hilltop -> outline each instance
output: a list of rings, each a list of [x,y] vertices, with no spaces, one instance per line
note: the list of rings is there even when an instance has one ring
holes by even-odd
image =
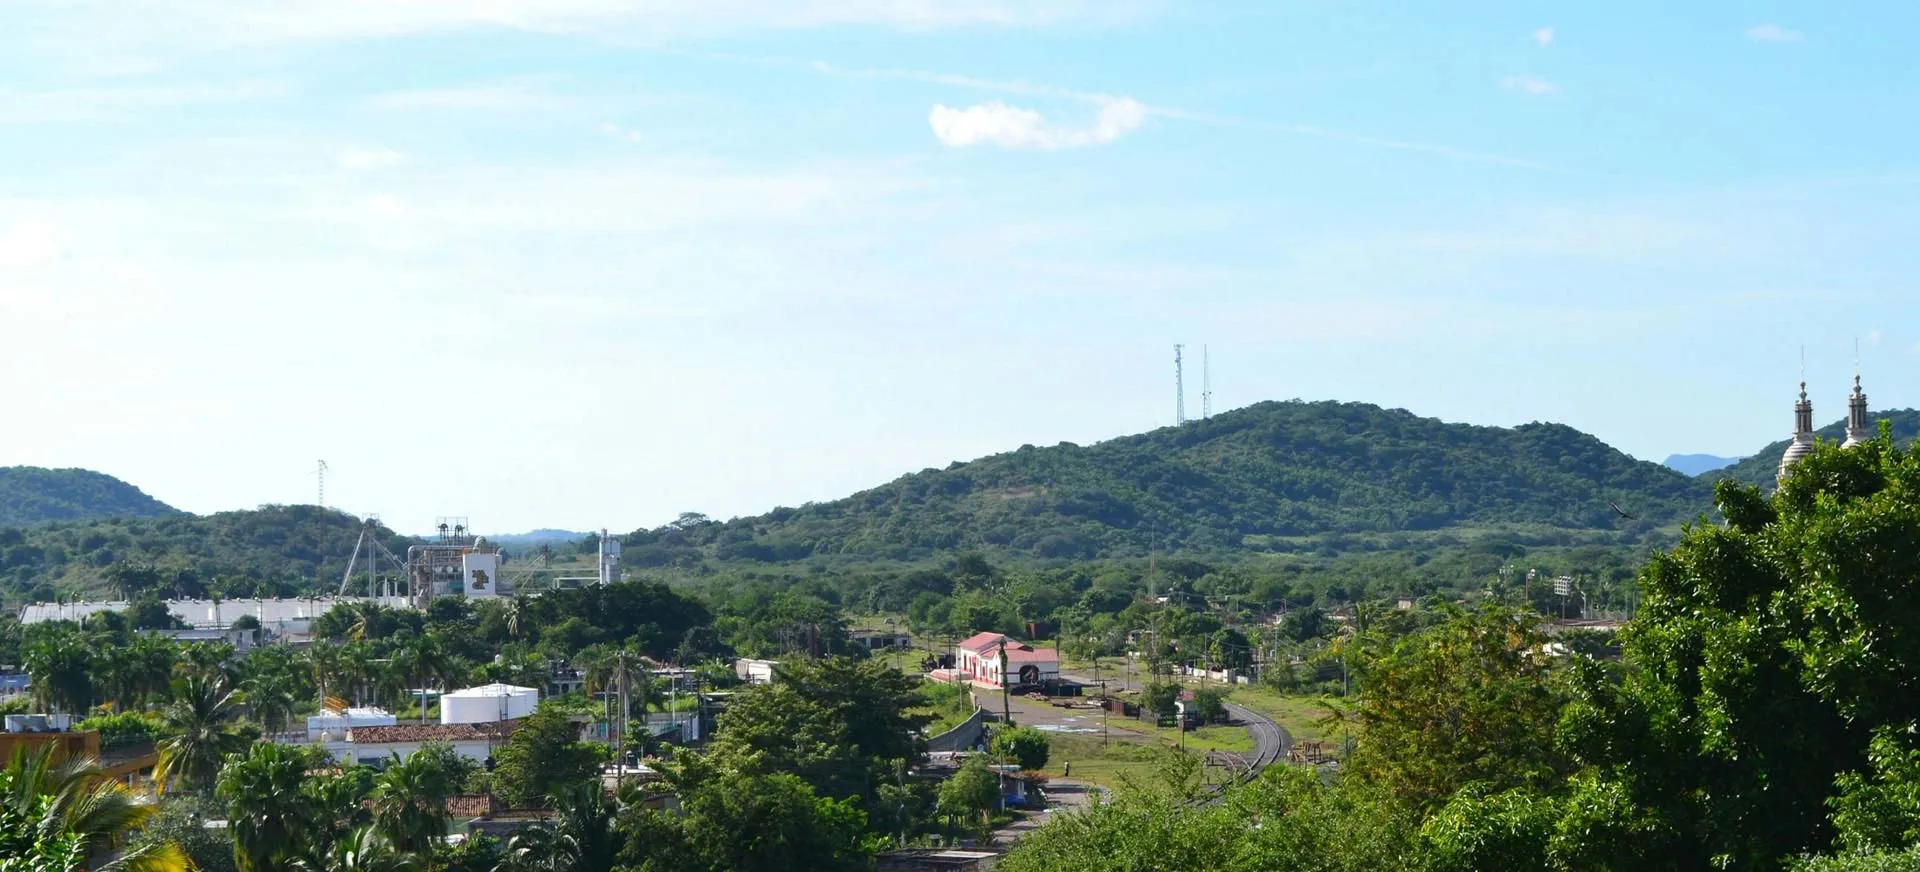
[[[1776,441],[1730,467],[1706,473],[1702,478],[1710,482],[1726,478],[1757,486],[1770,492],[1775,486],[1780,458],[1790,442],[1790,438]],[[1889,421],[1894,439],[1901,445],[1908,445],[1920,436],[1920,410],[1898,409],[1869,413],[1876,427],[1881,420]],[[1815,435],[1824,440],[1839,442],[1845,440],[1845,418],[1817,430]]]
[[[1657,464],[1635,460],[1591,436],[1562,425],[1537,423],[1507,428],[1450,423],[1365,403],[1266,402],[1208,419],[1091,445],[1023,446],[1017,450],[909,475],[850,497],[731,521],[682,523],[625,537],[636,563],[667,562],[694,549],[717,558],[783,561],[837,553],[908,559],[942,551],[981,550],[1045,558],[1095,558],[1145,554],[1150,548],[1206,550],[1286,550],[1308,537],[1502,529],[1577,531],[1607,542],[1633,543],[1642,535],[1701,515],[1710,509],[1709,485]]]
[[[195,595],[217,585],[224,595],[294,595],[337,586],[359,534],[363,521],[342,512],[311,506],[270,506],[201,516],[179,514],[147,519],[114,519],[46,524],[24,529],[0,529],[0,598],[49,600],[55,595],[102,595],[111,586],[109,569],[117,565],[155,570],[154,582],[166,594]],[[402,554],[410,540],[382,527],[379,538],[389,549]]]
[[[36,467],[0,467],[0,528],[30,526],[59,521],[82,521],[106,518],[154,518],[182,514],[175,509],[149,496],[136,487],[109,475],[82,469],[51,469]]]

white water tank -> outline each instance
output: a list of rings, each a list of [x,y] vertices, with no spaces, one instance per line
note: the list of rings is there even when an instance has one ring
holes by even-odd
[[[496,683],[447,693],[440,698],[440,716],[442,724],[475,724],[518,719],[530,716],[537,707],[539,696],[537,689]]]

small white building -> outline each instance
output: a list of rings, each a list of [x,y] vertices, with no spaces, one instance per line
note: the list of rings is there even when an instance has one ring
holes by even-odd
[[[342,763],[383,767],[395,758],[406,759],[430,742],[446,742],[461,756],[476,763],[483,763],[506,743],[521,721],[511,721],[441,725],[420,725],[416,724],[356,727],[332,741],[321,743],[331,757]]]
[[[775,671],[778,665],[778,661],[741,658],[735,661],[735,671],[737,676],[747,684],[771,684],[774,680]]]
[[[307,718],[307,735],[310,742],[342,741],[349,730],[360,727],[393,726],[397,724],[396,716],[378,708],[362,708],[349,708],[342,712],[327,711]]]
[[[442,725],[486,723],[513,720],[530,716],[538,706],[539,692],[534,688],[495,683],[460,690],[442,695],[440,699],[440,720]]]

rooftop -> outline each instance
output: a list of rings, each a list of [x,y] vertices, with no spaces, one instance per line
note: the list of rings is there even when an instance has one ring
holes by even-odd
[[[363,726],[347,730],[347,741],[357,744],[375,744],[508,738],[522,722],[518,719],[480,723],[452,724],[404,724],[389,726]]]

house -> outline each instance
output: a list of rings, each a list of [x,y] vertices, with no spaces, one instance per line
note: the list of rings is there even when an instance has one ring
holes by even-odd
[[[775,671],[778,666],[778,661],[741,658],[735,661],[735,673],[744,682],[750,684],[769,684],[773,682]]]
[[[66,715],[7,715],[4,721],[4,732],[0,732],[0,763],[11,760],[16,753],[35,753],[51,747],[52,762],[57,763],[73,757],[91,757],[99,760],[104,777],[130,783],[138,776],[148,775],[158,762],[155,746],[150,740],[121,746],[103,746],[101,733],[94,730],[78,730],[71,728],[72,719]]]
[[[997,688],[1003,685],[1002,660],[1003,653],[1014,686],[1054,684],[1060,680],[1059,652],[1052,648],[1038,648],[998,633],[986,632],[977,634],[959,643],[956,650],[955,677],[962,680],[986,684]]]
[[[495,750],[506,742],[523,721],[517,719],[496,722],[449,724],[410,724],[356,727],[348,730],[340,739],[320,743],[330,755],[339,762],[381,767],[395,756],[405,760],[429,742],[443,742],[451,745],[456,753],[476,763],[483,763],[493,756]]]
[[[855,630],[848,635],[853,647],[874,651],[880,651],[911,648],[911,637],[908,633],[887,629],[877,630]]]
[[[261,629],[208,628],[175,628],[142,630],[143,634],[163,636],[178,644],[227,644],[232,646],[235,654],[245,654],[262,643],[265,631]]]

